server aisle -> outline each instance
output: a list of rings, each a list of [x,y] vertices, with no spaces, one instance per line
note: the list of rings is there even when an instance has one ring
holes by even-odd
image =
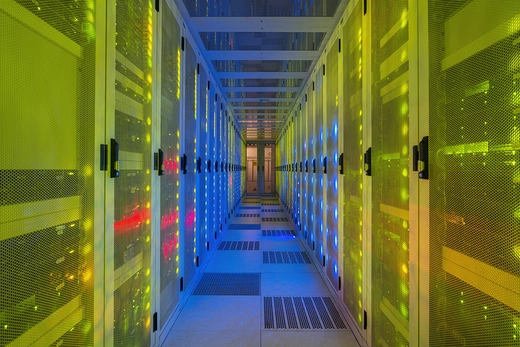
[[[218,246],[217,250],[209,260],[200,281],[182,309],[162,347],[186,346],[359,346],[350,328],[333,302],[329,291],[283,209],[277,198],[246,196]]]

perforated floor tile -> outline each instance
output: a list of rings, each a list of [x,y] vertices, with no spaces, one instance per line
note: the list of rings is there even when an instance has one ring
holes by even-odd
[[[222,241],[218,249],[219,250],[242,250],[246,251],[247,250],[252,251],[261,249],[260,248],[260,242],[258,241]]]
[[[311,264],[311,260],[306,252],[281,251],[263,251],[263,263],[266,264]]]
[[[264,297],[264,329],[346,329],[347,327],[335,305],[330,297]]]
[[[261,273],[205,273],[202,277],[198,285],[193,294],[194,295],[219,295],[242,296],[256,296],[260,295],[261,279]]]

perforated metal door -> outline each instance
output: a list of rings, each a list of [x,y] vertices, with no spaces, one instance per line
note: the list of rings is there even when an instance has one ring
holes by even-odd
[[[430,90],[430,275],[430,344],[437,346],[469,345],[474,346],[515,346],[520,344],[520,235],[519,231],[520,203],[519,185],[520,181],[520,88],[520,3],[516,1],[486,1],[478,0],[458,2],[429,0]]]
[[[207,141],[208,135],[208,107],[207,73],[201,65],[198,86],[198,101],[199,105],[198,124],[198,129],[199,135],[197,143],[197,161],[200,158],[200,172],[197,171],[197,192],[196,196],[197,214],[196,223],[198,232],[197,233],[198,244],[197,244],[199,260],[200,264],[205,260],[207,248],[206,243],[208,240],[208,227],[207,210],[208,206],[207,195],[207,176],[206,171],[207,167],[206,162],[208,155]]]
[[[325,133],[324,135],[325,128],[323,112],[324,108],[324,90],[323,65],[316,71],[315,94],[316,100],[315,117],[315,143],[316,171],[314,183],[316,187],[316,192],[314,198],[315,213],[314,213],[316,233],[315,254],[317,260],[322,264],[322,258],[325,254],[324,235],[326,227],[326,200],[323,198],[326,197],[326,191],[325,180],[323,170],[323,160],[325,156],[326,144]]]
[[[115,13],[115,18],[108,18],[109,32],[115,35],[115,47],[107,47],[108,52],[114,52],[115,61],[108,62],[109,66],[115,65],[115,73],[108,78],[115,79],[107,84],[112,88],[109,92],[110,103],[114,105],[107,116],[110,127],[114,129],[113,135],[119,146],[119,177],[111,178],[113,182],[113,199],[113,217],[113,262],[114,266],[113,289],[113,314],[114,322],[113,343],[117,346],[137,346],[150,344],[151,294],[151,227],[150,218],[151,186],[150,173],[153,169],[151,165],[152,107],[151,108],[153,58],[152,54],[153,36],[152,8],[148,1],[139,0],[111,2],[109,13]],[[116,149],[112,142],[111,151]]]
[[[363,72],[362,67],[363,46],[362,37],[362,2],[358,1],[346,23],[343,29],[345,44],[342,49],[343,55],[344,107],[344,176],[340,176],[344,181],[344,205],[343,214],[344,231],[343,240],[344,256],[343,260],[344,264],[344,301],[359,327],[362,328],[363,318],[363,235],[363,152],[363,133],[362,76]]]
[[[309,166],[307,191],[309,196],[307,200],[307,208],[308,212],[307,216],[308,232],[308,236],[307,241],[310,248],[314,249],[317,236],[317,230],[315,218],[316,190],[316,175],[313,171],[313,162],[316,158],[316,128],[315,119],[313,82],[307,89],[308,101],[308,131],[309,147],[308,154],[309,160],[308,164]]]
[[[103,235],[103,197],[96,194],[103,186],[96,160],[96,136],[103,136],[104,128],[95,126],[96,109],[103,108],[104,98],[95,98],[96,70],[104,71],[104,61],[96,61],[98,37],[103,35],[95,30],[97,17],[102,15],[94,5],[81,2],[68,6],[56,1],[44,3],[4,0],[0,5],[0,149],[0,346],[48,345],[55,344],[88,346],[93,344],[95,335],[94,318],[94,234]],[[100,73],[99,82],[103,83],[104,76]]]
[[[180,39],[181,35],[179,26],[165,0],[161,3],[162,27],[161,60],[161,148],[164,153],[164,175],[160,178],[161,184],[160,194],[161,214],[160,235],[161,241],[160,284],[161,288],[160,293],[160,327],[163,327],[179,299],[179,267],[180,231],[179,227],[180,207],[179,195],[180,191],[180,109],[181,86],[180,63],[181,54]]]
[[[371,320],[372,342],[373,346],[400,346],[409,344],[409,232],[409,171],[409,125],[408,112],[409,50],[415,48],[409,42],[408,17],[408,0],[395,1],[371,1],[372,56],[372,289],[372,316]]]
[[[325,89],[326,99],[326,115],[325,130],[327,147],[326,151],[327,159],[327,173],[325,174],[326,194],[327,205],[325,210],[326,216],[326,224],[325,237],[327,246],[326,249],[326,272],[331,282],[338,289],[338,264],[339,258],[338,246],[339,242],[338,229],[338,140],[339,133],[338,124],[338,118],[339,96],[338,92],[339,76],[338,72],[339,66],[339,42],[337,38],[327,54],[326,63],[325,79],[326,83]]]
[[[186,155],[186,163],[187,167],[183,179],[184,203],[180,210],[184,210],[182,217],[183,223],[184,243],[183,247],[184,251],[184,270],[183,274],[184,280],[184,286],[187,287],[195,275],[196,267],[196,193],[196,160],[197,156],[196,145],[197,98],[197,57],[190,43],[185,38],[184,89],[185,87],[184,100],[184,155]]]

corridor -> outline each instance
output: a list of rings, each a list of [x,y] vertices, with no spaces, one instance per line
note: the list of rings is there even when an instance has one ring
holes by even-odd
[[[208,260],[200,281],[182,309],[164,342],[162,347],[189,346],[314,346],[342,347],[359,346],[343,314],[334,303],[331,293],[320,275],[277,198],[272,197],[248,196],[244,199],[216,251]]]

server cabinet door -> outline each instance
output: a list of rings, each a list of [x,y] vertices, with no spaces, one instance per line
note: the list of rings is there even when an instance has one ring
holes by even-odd
[[[104,172],[100,170],[100,147],[104,142],[104,108],[105,60],[101,53],[105,44],[104,10],[101,1],[92,1],[92,7],[83,1],[70,7],[58,2],[43,3],[5,0],[0,3],[0,105],[2,112],[0,119],[0,341],[1,346],[26,345],[102,345],[103,325],[103,307],[102,303],[104,215]]]

